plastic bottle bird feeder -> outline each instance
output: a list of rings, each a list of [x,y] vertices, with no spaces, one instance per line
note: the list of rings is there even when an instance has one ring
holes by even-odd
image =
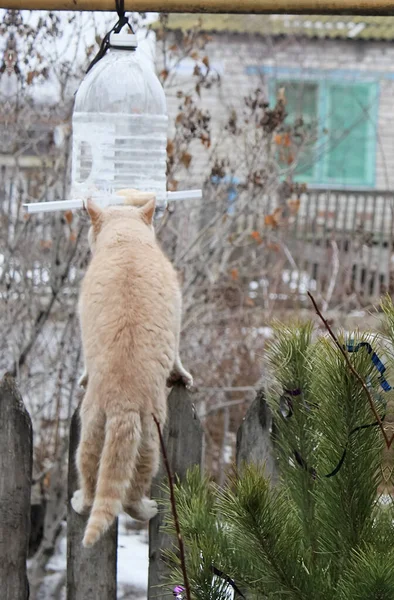
[[[72,122],[73,130],[71,200],[25,204],[28,213],[81,208],[89,197],[102,205],[124,203],[124,196],[116,192],[129,189],[152,193],[156,195],[156,217],[162,216],[168,201],[201,197],[201,190],[170,193],[166,189],[166,154],[168,121],[164,91],[150,64],[138,50],[136,37],[124,17],[127,27],[118,27],[104,38],[106,45],[93,62],[79,88],[76,95]]]

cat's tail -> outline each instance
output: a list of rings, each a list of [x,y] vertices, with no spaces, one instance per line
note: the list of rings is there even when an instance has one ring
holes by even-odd
[[[96,543],[101,536],[112,524],[122,509],[126,496],[127,490],[130,485],[134,472],[136,461],[141,439],[141,421],[139,413],[134,410],[107,418],[105,440],[100,463],[95,498],[82,542],[84,547],[89,547]]]

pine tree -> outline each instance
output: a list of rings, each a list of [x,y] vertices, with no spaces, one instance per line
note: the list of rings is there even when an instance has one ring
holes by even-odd
[[[328,336],[316,336],[311,324],[300,324],[294,327],[278,325],[268,355],[271,373],[266,395],[275,416],[277,457],[280,471],[280,483],[273,487],[261,467],[246,465],[221,489],[196,469],[190,471],[184,483],[176,485],[176,499],[180,525],[186,549],[186,563],[193,600],[228,600],[232,595],[250,600],[394,600],[394,511],[392,498],[387,495],[378,497],[377,490],[382,478],[383,437],[372,412],[364,389],[350,370],[338,348]],[[382,356],[382,336],[355,334],[352,339],[339,335],[338,339],[347,349],[350,362],[367,383],[379,415],[384,419],[392,393],[386,380],[386,373],[394,373],[392,356],[385,356],[387,372],[377,358]],[[394,343],[394,307],[390,299],[383,302],[387,335]],[[170,557],[172,566],[172,585],[183,583],[175,545]],[[168,530],[173,531],[172,521],[168,516]]]

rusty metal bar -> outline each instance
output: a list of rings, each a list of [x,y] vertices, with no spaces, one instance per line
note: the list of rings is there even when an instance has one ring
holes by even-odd
[[[363,15],[394,15],[394,0],[125,0],[125,11],[150,12],[187,13],[237,13],[272,14],[286,13],[291,14],[334,14]],[[114,10],[115,0],[1,0],[1,8],[13,9],[44,10],[108,11]]]

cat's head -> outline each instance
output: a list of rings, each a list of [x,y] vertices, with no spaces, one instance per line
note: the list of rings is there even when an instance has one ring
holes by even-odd
[[[154,232],[153,223],[153,219],[155,211],[155,198],[151,198],[142,206],[114,206],[103,209],[98,206],[90,199],[86,202],[86,208],[91,221],[91,226],[88,233],[88,240],[91,251],[94,252],[98,235],[105,225],[115,219],[119,219],[120,214],[123,220],[128,219],[136,220],[144,224]]]

